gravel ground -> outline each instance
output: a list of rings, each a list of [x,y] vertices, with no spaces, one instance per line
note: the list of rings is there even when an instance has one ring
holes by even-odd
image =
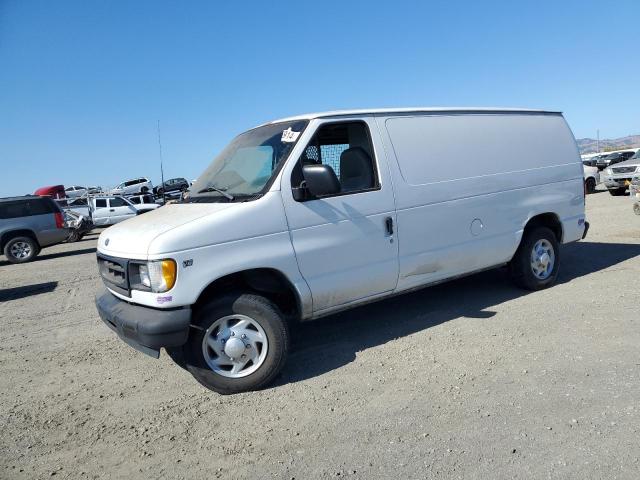
[[[47,249],[34,263],[16,266],[0,260],[0,478],[258,478],[576,478],[640,478],[640,324],[638,315],[640,262],[640,217],[634,216],[629,197],[612,197],[603,192],[587,197],[587,215],[592,227],[586,240],[563,248],[559,285],[544,291],[529,294],[511,286],[503,269],[491,271],[351,311],[295,328],[290,360],[275,386],[264,391],[224,397],[207,391],[163,354],[158,361],[132,350],[101,323],[93,306],[93,295],[100,283],[95,264],[96,237]]]

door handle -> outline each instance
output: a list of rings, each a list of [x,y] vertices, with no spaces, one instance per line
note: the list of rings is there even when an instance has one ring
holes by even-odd
[[[394,232],[393,221],[392,217],[386,217],[385,222],[386,231],[388,235],[393,235]]]
[[[115,209],[110,209],[110,212],[115,212]]]

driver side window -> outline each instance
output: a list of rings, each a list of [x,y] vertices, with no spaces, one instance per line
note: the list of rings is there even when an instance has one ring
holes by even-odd
[[[323,125],[318,129],[305,149],[292,173],[292,186],[297,187],[303,183],[304,179],[302,169],[303,165],[323,164],[332,168],[340,183],[341,191],[338,195],[362,192],[380,188],[376,166],[373,153],[373,149],[368,128],[364,122],[342,122],[330,123]]]

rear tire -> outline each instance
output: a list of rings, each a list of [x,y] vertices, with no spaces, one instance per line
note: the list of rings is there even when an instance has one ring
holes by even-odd
[[[546,227],[535,227],[529,230],[525,230],[521,243],[509,264],[509,270],[511,278],[516,285],[521,288],[534,291],[549,287],[556,281],[559,270],[560,259],[558,242],[553,231]]]
[[[585,184],[585,189],[587,194],[592,194],[595,192],[596,188],[596,182],[594,178],[590,177],[586,179]]]
[[[189,338],[183,349],[184,366],[198,382],[207,388],[221,394],[231,394],[260,389],[269,384],[283,368],[287,357],[289,338],[288,325],[278,307],[269,300],[259,295],[235,293],[209,302],[195,312]]]
[[[625,188],[616,188],[614,189],[610,189],[608,190],[611,195],[614,196],[623,196],[626,190]]]
[[[25,263],[33,260],[38,254],[40,250],[39,246],[33,238],[29,237],[15,237],[8,241],[4,249],[4,253],[10,263],[18,264],[21,263]]]

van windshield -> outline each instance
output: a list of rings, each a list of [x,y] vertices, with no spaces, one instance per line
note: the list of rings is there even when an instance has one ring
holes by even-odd
[[[262,126],[243,133],[238,136],[217,156],[206,170],[198,178],[190,189],[189,197],[190,201],[201,201],[207,198],[230,200],[234,199],[245,200],[247,196],[253,196],[262,193],[271,179],[275,176],[291,152],[309,121],[298,121],[284,122]]]

